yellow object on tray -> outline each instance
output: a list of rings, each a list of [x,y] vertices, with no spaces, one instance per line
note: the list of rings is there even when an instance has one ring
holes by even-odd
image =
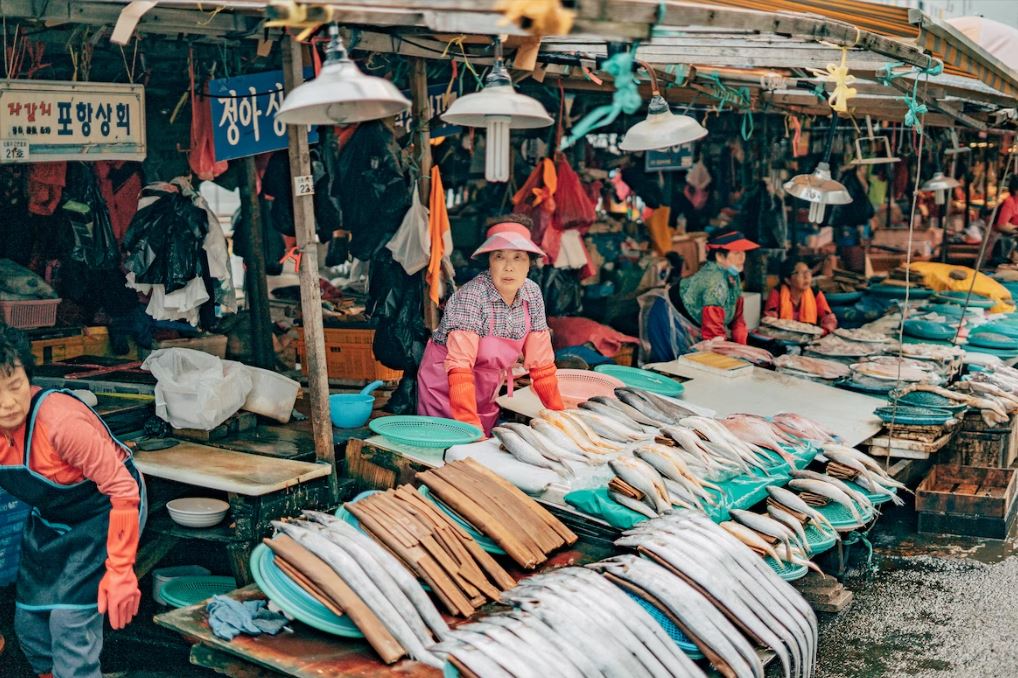
[[[1008,289],[985,274],[980,273],[969,267],[933,262],[917,262],[911,264],[911,270],[916,272],[923,276],[923,281],[926,286],[937,292],[948,291],[956,291],[967,292],[972,284],[973,276],[975,276],[975,284],[972,289],[973,293],[990,299],[996,302],[990,312],[995,313],[1015,312],[1015,304]],[[964,278],[957,280],[950,275],[954,270],[965,274]]]

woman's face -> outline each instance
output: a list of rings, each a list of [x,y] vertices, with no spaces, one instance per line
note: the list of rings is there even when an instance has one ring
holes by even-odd
[[[791,289],[798,292],[802,292],[811,287],[812,283],[812,273],[810,269],[805,263],[798,262],[788,279],[788,283]]]
[[[741,273],[744,269],[746,254],[744,251],[722,251],[717,254],[717,260],[719,265],[724,268],[731,268]]]
[[[31,385],[23,367],[19,364],[7,371],[0,369],[0,431],[14,431],[26,420],[31,401]]]
[[[519,250],[498,250],[490,253],[489,258],[489,268],[495,288],[504,296],[513,298],[526,281],[530,266],[530,260],[527,253]]]

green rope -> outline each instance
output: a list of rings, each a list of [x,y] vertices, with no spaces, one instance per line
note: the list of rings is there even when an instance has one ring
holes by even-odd
[[[570,134],[561,140],[560,151],[570,147],[593,130],[612,123],[620,113],[633,114],[642,106],[642,99],[638,90],[633,70],[635,55],[635,45],[633,51],[617,53],[605,61],[600,70],[612,76],[615,88],[611,104],[598,107],[589,113],[572,127]]]
[[[908,107],[903,123],[906,126],[910,128],[916,128],[919,134],[923,134],[922,116],[928,112],[928,107],[924,104],[918,103],[917,96],[917,87],[915,87],[911,95],[908,94],[904,95],[903,100]],[[918,78],[915,83],[918,85]]]
[[[749,108],[743,114],[741,126],[741,136],[744,141],[749,141],[755,130],[755,125],[752,112]]]
[[[873,564],[873,546],[868,537],[868,532],[862,533],[856,531],[852,531],[842,539],[842,545],[846,548],[856,544],[862,544],[867,550],[866,566],[867,574],[872,574],[876,572],[876,568]]]
[[[904,126],[918,130],[919,135],[923,133],[922,118],[928,111],[928,107],[918,102],[918,90],[920,75],[933,76],[940,75],[945,67],[942,61],[935,61],[931,55],[927,54],[928,62],[926,67],[913,66],[911,70],[896,73],[895,70],[904,66],[903,62],[893,62],[885,64],[876,75],[876,80],[886,87],[892,87],[894,81],[910,75],[914,77],[914,82],[911,94],[906,93],[901,98],[908,108],[904,120]]]

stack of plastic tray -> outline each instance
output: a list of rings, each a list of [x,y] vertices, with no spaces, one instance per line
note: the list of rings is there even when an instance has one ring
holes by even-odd
[[[0,489],[0,586],[7,586],[15,581],[20,557],[21,541],[24,522],[28,515],[30,510],[29,506]]]

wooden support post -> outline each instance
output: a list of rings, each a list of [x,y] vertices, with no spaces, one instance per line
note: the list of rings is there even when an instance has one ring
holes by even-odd
[[[313,197],[313,193],[301,195],[296,186],[305,178],[310,184],[312,173],[306,127],[298,125],[289,127],[288,140],[289,165],[293,184],[293,215],[298,249],[301,253],[299,271],[301,305],[308,366],[310,413],[316,458],[331,465],[330,489],[334,498],[338,498],[338,483],[328,399],[329,392],[320,287],[319,282],[317,241]],[[289,39],[283,39],[283,54],[284,87],[287,94],[303,83],[303,61],[300,45]]]
[[[418,185],[421,201],[427,204],[430,195],[432,160],[430,144],[430,121],[432,114],[429,100],[427,70],[427,61],[421,57],[413,60],[411,75],[412,113],[415,129],[413,141],[421,174]],[[437,308],[425,292],[423,306],[425,325],[432,331],[437,328],[439,320]]]
[[[253,156],[243,159],[242,174],[239,187],[241,200],[241,219],[247,226],[249,252],[245,259],[246,271],[245,294],[250,317],[250,327],[252,343],[252,361],[256,366],[266,369],[272,369],[275,365],[275,354],[273,349],[270,312],[266,276],[266,266],[264,258],[264,235],[261,208],[256,188],[257,184],[257,173]]]

